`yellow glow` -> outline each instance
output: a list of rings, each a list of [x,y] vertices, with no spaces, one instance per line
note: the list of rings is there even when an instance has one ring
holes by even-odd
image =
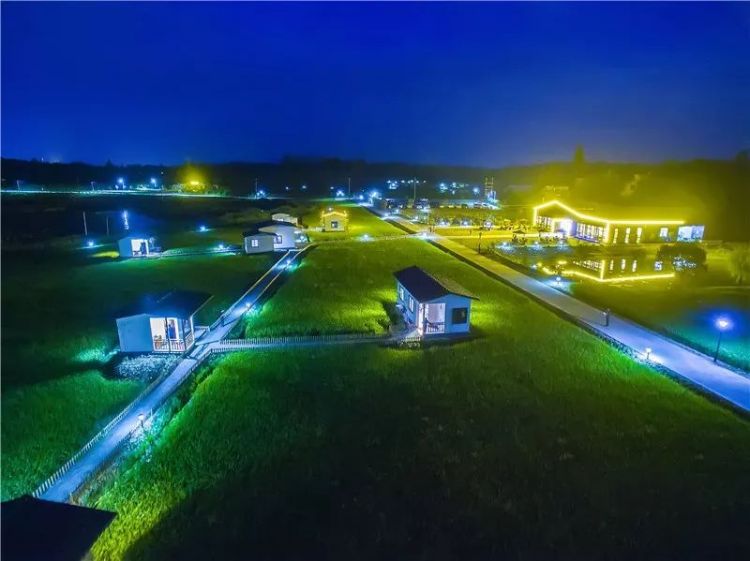
[[[347,216],[347,213],[345,212],[334,210],[333,210],[326,212],[322,212],[321,215],[323,217],[327,217],[332,215],[336,215]]]
[[[686,222],[683,220],[614,220],[583,214],[572,208],[557,200],[553,200],[539,205],[533,208],[533,224],[537,224],[538,211],[553,205],[558,206],[580,219],[601,223],[605,225],[605,231],[604,240],[607,241],[609,234],[609,224],[658,225],[681,225]],[[561,219],[551,219],[557,221]]]
[[[666,273],[646,275],[621,276],[617,277],[602,278],[602,276],[597,276],[582,272],[572,270],[567,272],[567,270],[562,273],[566,275],[578,276],[599,282],[623,282],[627,281],[650,280],[670,278],[674,278],[675,273]]]

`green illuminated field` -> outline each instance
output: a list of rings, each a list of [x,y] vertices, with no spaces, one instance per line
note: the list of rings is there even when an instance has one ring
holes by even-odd
[[[386,314],[382,307],[396,300],[391,271],[412,263],[451,277],[479,296],[471,321],[476,340],[409,351],[371,346],[250,352],[224,356],[157,440],[147,461],[137,461],[95,505],[118,511],[118,518],[95,546],[97,560],[202,559],[221,549],[224,559],[271,558],[610,558],[705,558],[720,551],[737,558],[750,553],[750,543],[745,530],[750,462],[749,424],[569,324],[514,291],[417,239],[374,243],[338,244],[315,249],[257,318],[255,328],[277,333],[284,331],[283,306],[295,310],[303,332],[319,317],[324,329],[377,331]],[[360,283],[352,283],[347,270],[358,267]]]
[[[202,256],[153,260],[114,261],[111,248],[100,248],[91,257],[82,250],[67,252],[45,252],[27,251],[3,255],[2,328],[2,429],[3,499],[30,491],[57,468],[109,419],[137,394],[142,383],[118,381],[108,377],[108,363],[117,347],[116,313],[144,293],[180,289],[205,291],[215,295],[196,317],[196,324],[209,323],[271,264],[271,256]]]
[[[717,333],[714,324],[717,317],[724,315],[732,317],[733,329],[725,334],[721,347],[721,359],[750,373],[750,284],[738,285],[731,277],[728,265],[729,248],[708,249],[705,270],[699,269],[693,274],[679,274],[673,279],[663,279],[617,283],[601,283],[572,279],[569,285],[570,292],[577,297],[602,309],[608,308],[643,325],[664,333],[692,347],[709,354],[715,351]],[[503,258],[527,266],[537,261],[549,264],[560,258],[571,259],[570,249],[545,248],[539,251],[520,249],[501,252]],[[582,251],[590,250],[591,259],[599,259],[601,248],[583,245],[576,248],[580,259],[585,257]],[[630,250],[630,254],[646,258],[655,255],[656,248],[642,245],[640,249]],[[455,240],[476,250],[477,236],[471,239]]]

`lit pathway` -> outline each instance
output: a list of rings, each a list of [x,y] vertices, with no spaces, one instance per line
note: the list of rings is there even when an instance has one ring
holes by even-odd
[[[246,292],[227,310],[211,329],[199,337],[193,350],[187,357],[183,358],[169,374],[144,392],[127,408],[125,413],[100,440],[84,453],[50,486],[38,496],[48,500],[64,502],[109,460],[122,444],[141,424],[140,415],[147,417],[175,392],[209,353],[211,344],[224,338],[230,333],[245,312],[260,299],[267,289],[281,276],[288,264],[298,258],[303,252],[294,250],[287,253],[280,259]]]
[[[652,349],[651,360],[663,366],[692,384],[746,412],[750,412],[750,379],[720,365],[715,364],[710,357],[686,347],[666,337],[618,316],[611,315],[609,325],[604,327],[602,311],[558,290],[549,284],[533,278],[499,262],[478,254],[473,250],[459,243],[435,234],[424,234],[426,230],[404,219],[392,217],[388,218],[410,232],[426,235],[433,244],[487,271],[514,287],[559,310],[576,321],[581,322],[594,331],[643,355],[646,348]]]

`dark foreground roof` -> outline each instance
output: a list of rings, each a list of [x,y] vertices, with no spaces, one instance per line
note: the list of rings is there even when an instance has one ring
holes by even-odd
[[[119,317],[124,317],[142,314],[161,316],[174,316],[180,318],[187,318],[193,314],[211,298],[210,294],[199,292],[177,290],[164,293],[144,295],[141,299],[132,306],[120,312]]]
[[[417,266],[413,266],[393,273],[397,280],[419,301],[428,301],[449,294],[454,294],[474,299],[478,298],[456,283],[449,279],[439,278],[429,274]]]
[[[89,550],[98,537],[109,525],[117,514],[111,512],[37,499],[30,496],[24,496],[4,503],[0,506],[2,517],[2,561],[80,561]]]

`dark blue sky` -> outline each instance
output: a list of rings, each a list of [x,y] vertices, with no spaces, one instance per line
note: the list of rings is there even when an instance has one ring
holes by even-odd
[[[179,163],[184,161],[275,160],[286,154],[355,157],[371,160],[499,165],[571,158],[575,143],[583,143],[590,159],[659,161],[667,158],[730,157],[750,144],[750,4],[512,4],[506,3],[436,4],[247,4],[113,4],[101,2],[73,4],[11,3],[2,4],[2,156],[123,163]]]

